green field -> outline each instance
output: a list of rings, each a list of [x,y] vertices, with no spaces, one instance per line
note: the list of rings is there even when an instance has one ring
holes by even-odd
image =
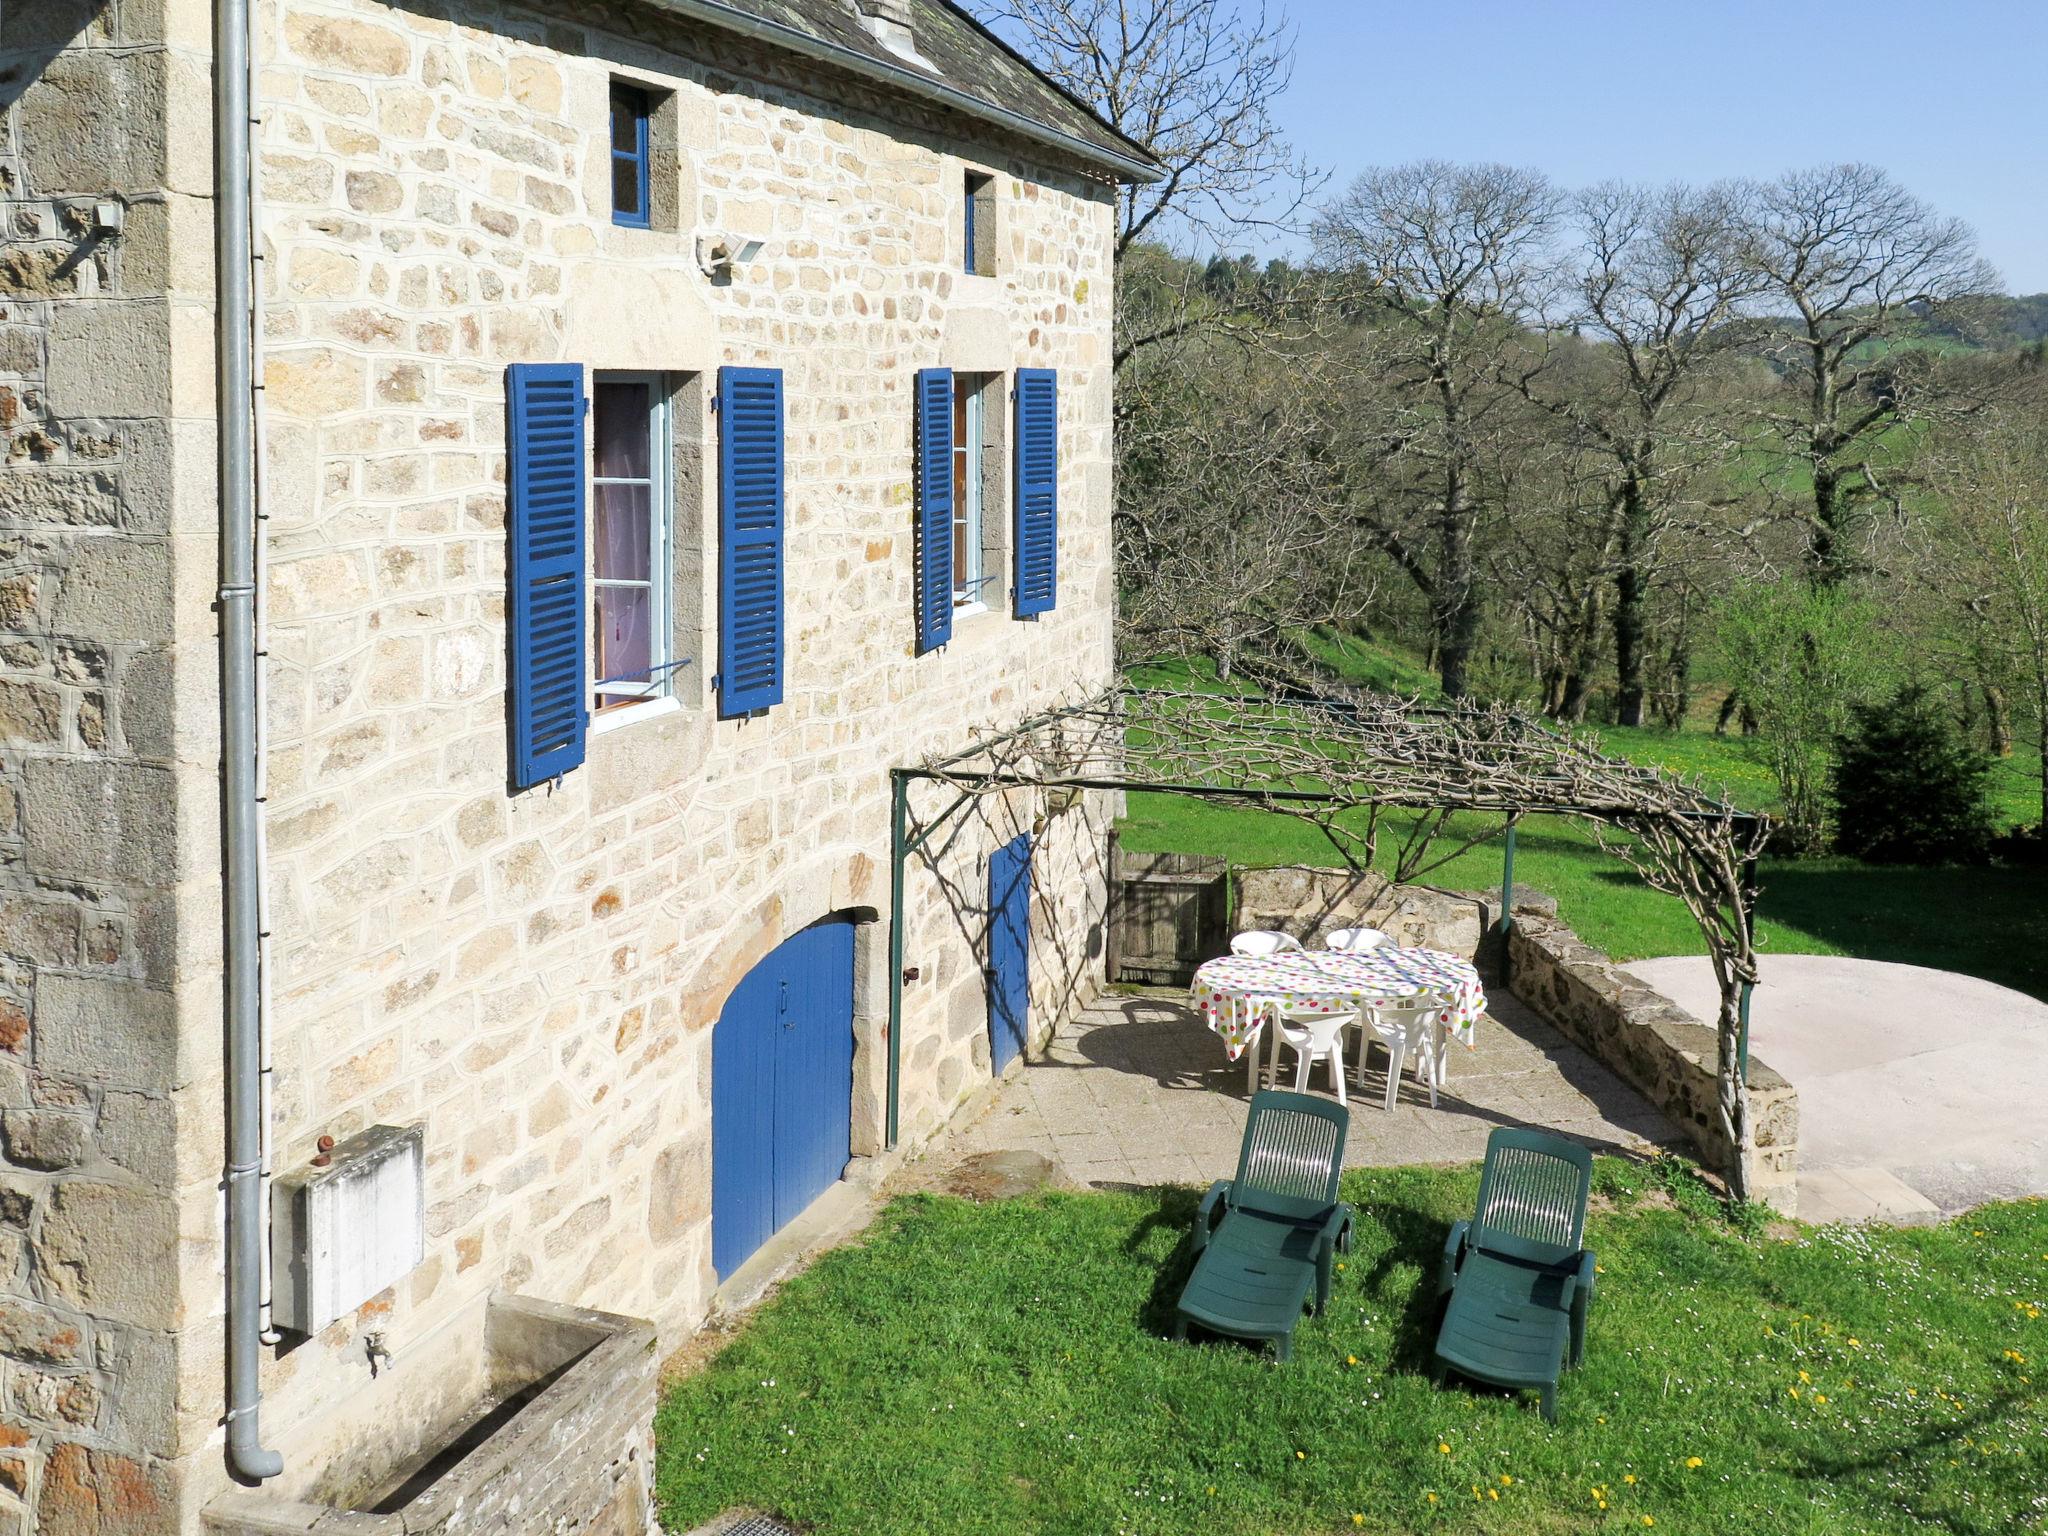
[[[1966,972],[2048,1000],[2048,870],[1881,867],[1839,858],[1764,861],[1758,938],[1763,952],[1850,955]],[[1557,898],[1562,916],[1581,936],[1621,960],[1705,952],[1699,933],[1679,901],[1646,888],[1626,866],[1597,847],[1588,829],[1567,819],[1531,817],[1518,829],[1516,879]],[[1134,851],[1203,853],[1223,856],[1244,867],[1341,864],[1340,854],[1312,824],[1283,814],[1213,805],[1179,797],[1133,792],[1120,831],[1124,846]],[[1739,737],[1716,737],[1710,731],[1606,728],[1585,733],[1609,752],[1683,773],[1745,809],[1770,810],[1776,797],[1770,776]],[[1401,693],[1421,693],[1428,678],[1407,658],[1349,637],[1312,637],[1326,664],[1340,663],[1349,679]],[[1426,877],[1428,884],[1459,890],[1498,890],[1502,848],[1495,842],[1479,846]],[[1990,790],[2003,821],[2012,826],[2032,820],[2038,806],[2039,787],[2018,761],[1995,763]],[[1383,871],[1403,823],[1391,815],[1381,836]],[[1186,685],[1187,673],[1138,673],[1141,681]]]
[[[2040,1529],[2048,1406],[2034,1377],[2048,1344],[2048,1203],[1986,1207],[1951,1225],[1908,1230],[1791,1228],[1770,1237],[1730,1223],[1685,1171],[1602,1161],[1589,1237],[1601,1266],[1584,1367],[1563,1381],[1558,1425],[1544,1425],[1531,1400],[1429,1383],[1436,1258],[1451,1218],[1472,1212],[1477,1169],[1372,1169],[1345,1178],[1360,1230],[1325,1313],[1303,1323],[1288,1367],[1229,1342],[1173,1343],[1169,1310],[1185,1275],[1195,1190],[1057,1195],[979,1205],[933,1195],[897,1200],[860,1244],[830,1253],[764,1306],[713,1362],[675,1386],[657,1416],[657,1482],[665,1525],[682,1531],[734,1506],[766,1510],[806,1528],[865,1536],[1266,1536],[1283,1533],[1482,1531],[1527,1536],[1607,1531],[1704,1536],[1934,1532],[1973,1536]]]

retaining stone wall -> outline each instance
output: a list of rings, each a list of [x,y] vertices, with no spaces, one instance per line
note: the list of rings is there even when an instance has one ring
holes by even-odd
[[[1266,928],[1288,932],[1312,946],[1333,930],[1357,926],[1377,927],[1401,945],[1426,947],[1461,956],[1488,958],[1488,945],[1495,934],[1500,902],[1497,894],[1446,891],[1423,885],[1393,885],[1381,874],[1300,866],[1238,870],[1236,929]],[[1555,900],[1519,884],[1513,893],[1517,911],[1555,915]]]
[[[1734,1153],[1718,1122],[1717,1032],[1638,980],[1556,920],[1533,915],[1517,918],[1509,939],[1511,991],[1524,1002],[1625,1079],[1686,1133],[1705,1164],[1723,1172],[1733,1171]],[[1753,1141],[1750,1180],[1754,1197],[1789,1215],[1795,1214],[1798,1159],[1798,1104],[1796,1088],[1752,1054],[1748,1064],[1748,1092]]]

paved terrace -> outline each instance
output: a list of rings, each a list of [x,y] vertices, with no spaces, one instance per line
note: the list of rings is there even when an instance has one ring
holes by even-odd
[[[1232,1171],[1241,1141],[1247,1101],[1245,1064],[1228,1060],[1223,1045],[1178,993],[1106,994],[1048,1053],[1004,1086],[983,1118],[957,1135],[946,1154],[956,1157],[1016,1149],[1044,1154],[1076,1185],[1205,1184]],[[1477,1161],[1493,1128],[1504,1125],[1544,1128],[1604,1151],[1638,1151],[1679,1140],[1677,1130],[1625,1083],[1510,997],[1502,996],[1479,1026],[1476,1052],[1452,1045],[1448,1084],[1432,1110],[1424,1087],[1405,1074],[1396,1109],[1384,1111],[1384,1055],[1375,1049],[1365,1092],[1352,1091],[1346,1166]],[[1310,1091],[1328,1094],[1327,1068],[1315,1068]],[[1282,1077],[1291,1084],[1294,1055],[1282,1047]]]

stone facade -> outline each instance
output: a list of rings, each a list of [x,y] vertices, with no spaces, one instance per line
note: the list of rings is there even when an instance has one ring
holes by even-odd
[[[887,917],[889,770],[1110,679],[1111,187],[1022,144],[620,1],[525,8],[483,0],[261,0],[260,146],[268,431],[269,775],[277,1167],[372,1124],[425,1126],[428,1256],[408,1279],[316,1336],[266,1354],[264,1436],[288,1461],[275,1495],[312,1497],[350,1426],[405,1412],[409,1360],[432,1359],[509,1292],[651,1318],[672,1343],[709,1307],[710,1028],[738,979],[782,939],[828,913]],[[0,1139],[0,1531],[189,1531],[226,1480],[221,1458],[221,1004],[209,5],[202,0],[47,0],[8,10],[0,41],[0,445]],[[507,792],[503,367],[537,360],[663,372],[672,383],[678,455],[675,706],[591,735],[587,763],[550,787]],[[1104,804],[989,799],[912,863],[904,937],[903,1139],[927,1138],[988,1076],[984,896],[989,851],[1017,829],[1036,829],[1032,1027],[1041,1038],[1089,995],[1100,967]],[[989,375],[1049,366],[1060,374],[1060,605],[1035,623],[992,611],[961,618],[948,648],[914,656],[910,482],[913,371],[937,364]],[[709,382],[724,363],[782,367],[788,404],[787,701],[759,719],[719,721],[708,684],[717,609]],[[664,161],[651,230],[611,223],[605,112],[615,74],[662,94]],[[853,1150],[881,1153],[888,987],[886,921],[860,929]],[[996,272],[963,273],[958,189],[967,168],[996,178]],[[726,278],[699,269],[699,237],[762,248]],[[373,1378],[363,1339],[380,1332],[400,1366]],[[95,233],[95,201],[120,200],[123,227]]]
[[[1553,918],[1519,915],[1509,938],[1511,988],[1517,997],[1619,1074],[1684,1131],[1708,1166],[1724,1173],[1734,1168],[1735,1150],[1721,1130],[1718,1106],[1718,1040],[1715,1031],[1637,979]],[[1794,1086],[1752,1054],[1747,1071],[1748,1108],[1754,1145],[1749,1172],[1753,1197],[1788,1215],[1797,1214],[1798,1100]]]

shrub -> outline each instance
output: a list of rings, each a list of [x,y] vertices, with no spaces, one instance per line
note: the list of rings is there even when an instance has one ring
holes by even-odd
[[[1986,790],[1989,761],[1964,741],[1954,722],[1922,685],[1904,687],[1886,703],[1854,705],[1849,728],[1838,741],[1833,786],[1837,815],[1837,845],[1840,851],[1872,862],[1925,864],[1979,861],[1986,855],[1996,828]]]
[[[1731,594],[1722,605],[1717,637],[1727,673],[1744,711],[1756,721],[1756,734],[1745,743],[1776,779],[1783,821],[1776,850],[1785,854],[1816,854],[1827,847],[1830,773],[1837,739],[1850,729],[1853,707],[1878,695],[1890,666],[1889,646],[1874,605],[1856,595],[1791,578],[1774,585],[1752,585]]]

